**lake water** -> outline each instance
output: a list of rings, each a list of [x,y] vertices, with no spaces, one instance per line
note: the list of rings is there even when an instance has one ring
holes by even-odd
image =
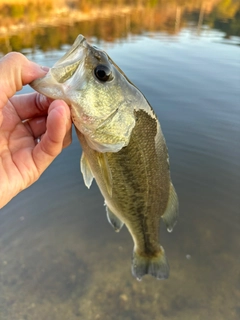
[[[107,221],[102,197],[95,183],[89,191],[84,185],[79,168],[81,149],[75,134],[72,145],[63,152],[35,184],[20,194],[0,211],[0,320],[149,320],[201,320],[231,320],[240,319],[240,109],[240,38],[236,35],[226,35],[226,31],[204,25],[199,26],[199,19],[194,16],[176,32],[171,34],[165,30],[143,30],[137,34],[129,30],[122,36],[110,41],[99,36],[96,29],[88,36],[88,40],[104,49],[148,99],[160,121],[169,149],[172,179],[178,193],[180,205],[179,221],[173,232],[169,233],[161,226],[161,242],[167,254],[171,269],[170,278],[165,281],[158,281],[147,275],[140,283],[131,276],[130,268],[133,245],[131,238],[125,227],[119,233],[115,233]],[[72,26],[40,27],[31,36],[36,39],[32,46],[19,49],[31,59],[42,65],[52,66],[54,62],[62,56],[77,34],[86,29],[80,23]],[[68,34],[67,40],[57,43],[55,47],[42,48],[43,40],[50,44],[49,33],[59,39],[64,32]],[[9,38],[12,49],[18,43],[16,35]],[[22,92],[30,92],[31,88],[25,87]]]

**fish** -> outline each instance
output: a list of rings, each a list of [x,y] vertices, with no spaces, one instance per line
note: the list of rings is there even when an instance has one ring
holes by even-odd
[[[169,266],[164,249],[160,244],[160,223],[162,219],[170,232],[177,222],[179,209],[178,197],[171,180],[168,151],[161,127],[155,112],[145,97],[108,55],[106,52],[88,43],[83,35],[79,35],[73,44],[61,59],[57,61],[44,77],[33,81],[30,85],[35,90],[44,95],[53,99],[62,99],[69,105],[72,119],[82,150],[80,166],[85,184],[89,189],[94,178],[104,198],[108,221],[117,233],[125,225],[132,237],[134,245],[131,268],[133,276],[139,281],[148,274],[160,280],[169,278]]]

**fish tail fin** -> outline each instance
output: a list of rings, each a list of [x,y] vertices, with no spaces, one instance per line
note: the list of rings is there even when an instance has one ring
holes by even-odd
[[[132,273],[135,278],[140,281],[144,275],[149,274],[155,277],[159,280],[167,279],[169,276],[169,265],[163,247],[160,247],[160,249],[156,256],[149,257],[141,255],[134,250],[133,254],[132,265]]]

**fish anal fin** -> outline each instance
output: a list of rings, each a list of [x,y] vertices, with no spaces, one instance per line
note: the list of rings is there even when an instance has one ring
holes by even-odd
[[[111,198],[112,196],[112,177],[111,170],[108,163],[107,156],[105,153],[97,153],[97,156],[98,164],[100,168],[102,175],[107,191],[110,196]]]
[[[81,171],[83,176],[84,182],[88,189],[91,185],[94,177],[91,170],[89,163],[84,152],[83,152],[81,157],[80,166]]]
[[[168,203],[165,211],[162,217],[163,220],[166,226],[168,231],[170,232],[174,229],[173,228],[177,222],[179,212],[179,208],[178,199],[176,192],[171,182],[170,189]]]
[[[143,276],[147,274],[149,274],[155,277],[159,280],[163,280],[168,278],[169,276],[169,266],[163,247],[160,247],[160,248],[159,252],[155,255],[151,257],[147,256],[144,256],[138,253],[134,250],[133,254],[132,265],[132,273],[135,278],[140,281],[141,281]]]
[[[108,207],[106,204],[106,208],[107,218],[109,222],[112,226],[116,232],[119,232],[124,224]]]

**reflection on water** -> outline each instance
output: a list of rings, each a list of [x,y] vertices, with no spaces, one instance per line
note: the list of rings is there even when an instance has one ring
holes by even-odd
[[[183,11],[177,14],[181,22],[177,33],[169,32],[175,28],[174,22],[167,30],[161,23],[152,29],[146,27],[144,16],[130,15],[130,30],[122,26],[125,17],[88,22],[80,22],[73,25],[35,29],[24,38],[24,33],[9,38],[11,46],[22,52],[39,63],[51,66],[63,53],[78,33],[84,33],[94,43],[99,43],[143,92],[154,108],[160,120],[169,148],[173,181],[180,199],[180,219],[173,233],[169,234],[162,225],[161,230],[161,241],[167,253],[171,268],[170,280],[158,281],[147,276],[139,283],[131,276],[130,267],[132,240],[125,228],[117,235],[106,220],[102,197],[95,184],[89,190],[84,186],[79,169],[80,147],[75,135],[72,145],[59,156],[51,166],[33,186],[23,192],[0,211],[0,320],[80,320],[146,320],[227,319],[234,320],[240,318],[240,244],[239,240],[240,226],[240,127],[239,104],[240,100],[239,47],[227,44],[239,43],[239,37],[227,39],[237,33],[226,34],[230,24],[225,24],[226,30],[209,29],[205,15],[199,16],[199,0],[197,10],[188,12],[189,20],[183,20]],[[216,10],[221,13],[221,0],[217,10],[214,1],[210,1],[213,5],[208,12],[208,17]],[[203,25],[198,33],[199,18]],[[224,2],[238,5],[237,1]],[[28,92],[29,88],[25,87],[23,91]],[[166,2],[160,1],[160,7]],[[177,2],[183,6],[183,1]]]
[[[29,48],[45,50],[60,49],[63,44],[71,44],[80,32],[87,37],[109,42],[120,41],[125,41],[132,35],[142,35],[147,33],[162,32],[169,34],[176,35],[183,29],[191,27],[197,35],[198,35],[210,29],[216,29],[224,32],[223,37],[227,39],[233,36],[240,36],[240,1],[232,0],[177,0],[147,1],[134,0],[130,1],[118,0],[117,5],[115,0],[101,1],[97,0],[73,1],[69,2],[62,0],[62,6],[51,0],[39,0],[44,3],[39,11],[39,4],[26,5],[30,0],[21,0],[14,6],[7,5],[0,4],[0,44],[1,52],[6,53],[9,51],[22,51]],[[240,41],[235,37],[237,45]],[[8,0],[3,0],[3,3],[10,1]],[[11,0],[14,4],[16,0]],[[60,32],[55,32],[57,28]]]

